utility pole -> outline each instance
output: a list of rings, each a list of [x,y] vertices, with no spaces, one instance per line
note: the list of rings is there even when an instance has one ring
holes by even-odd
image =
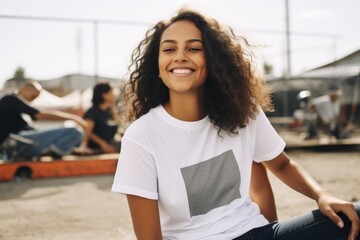
[[[81,74],[82,72],[82,30],[80,27],[77,32],[76,45],[78,57],[78,74]]]
[[[337,37],[335,34],[332,38],[333,42],[333,50],[332,48],[333,52],[333,61],[335,62],[337,59],[337,52],[336,54],[337,50]]]
[[[98,22],[96,21],[93,22],[94,26],[94,79],[95,81],[93,82],[97,83],[98,81]]]
[[[291,51],[290,34],[290,28],[289,11],[289,0],[285,0],[286,16],[285,20],[286,22],[286,52],[287,64],[286,73],[286,77],[290,77],[292,73],[291,68]]]
[[[291,50],[290,37],[290,33],[289,6],[289,0],[285,0],[285,26],[286,32],[285,30],[286,36],[286,68],[284,76],[285,81],[283,95],[283,113],[284,117],[289,115],[288,108],[288,83],[289,79],[291,76]]]

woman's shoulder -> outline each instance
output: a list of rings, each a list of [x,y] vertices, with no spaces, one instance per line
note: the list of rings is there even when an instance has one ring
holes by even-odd
[[[4,96],[0,99],[0,101],[2,106],[6,106],[12,108],[17,108],[25,106],[30,106],[27,103],[16,94],[9,94]]]
[[[249,120],[249,125],[254,124],[256,124],[256,122],[263,121],[265,117],[266,118],[267,118],[263,110],[259,105],[257,108],[257,110],[254,114]]]
[[[100,107],[96,105],[93,105],[89,107],[86,111],[87,112],[92,112],[101,111]]]
[[[9,94],[4,96],[0,99],[0,100],[4,102],[7,101],[20,101],[20,100],[17,95],[13,94]]]
[[[150,111],[134,121],[129,126],[126,130],[125,133],[124,137],[135,138],[141,138],[147,136],[145,135],[149,135],[152,130],[154,126],[154,124],[158,124],[159,122],[158,115],[157,117],[156,111],[156,107],[155,109],[151,109]]]
[[[268,125],[269,123],[269,121],[265,113],[261,107],[259,106],[253,116],[254,117],[250,117],[248,122],[245,128],[242,129],[242,131],[254,132],[256,129],[263,128],[263,127]]]
[[[84,113],[84,117],[87,118],[92,116],[96,110],[95,111],[95,106],[92,106],[87,109],[86,110]]]
[[[98,106],[94,105],[90,107],[85,111],[84,116],[86,118],[93,118],[97,116],[101,116],[105,114],[107,114],[110,112],[107,110],[103,110]]]

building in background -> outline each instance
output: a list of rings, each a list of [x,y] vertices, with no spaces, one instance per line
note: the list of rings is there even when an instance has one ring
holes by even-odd
[[[270,115],[275,116],[292,116],[295,110],[299,108],[299,101],[298,96],[301,91],[308,90],[311,94],[311,98],[313,98],[326,94],[331,84],[337,84],[343,89],[342,103],[345,109],[347,116],[354,119],[354,122],[360,124],[360,54],[360,50],[358,50],[340,59],[286,79],[284,77],[268,79],[269,84],[274,93],[274,98],[275,112]],[[284,99],[288,99],[285,103]]]
[[[120,79],[104,77],[100,76],[96,77],[92,75],[78,74],[70,74],[58,78],[47,80],[37,80],[42,85],[44,89],[58,96],[64,96],[76,90],[83,91],[94,86],[98,82],[109,82],[115,87],[121,87],[124,81]]]

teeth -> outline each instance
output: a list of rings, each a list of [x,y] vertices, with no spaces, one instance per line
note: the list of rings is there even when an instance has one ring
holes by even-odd
[[[174,68],[173,73],[178,74],[187,74],[191,73],[191,70],[189,69],[175,69]]]

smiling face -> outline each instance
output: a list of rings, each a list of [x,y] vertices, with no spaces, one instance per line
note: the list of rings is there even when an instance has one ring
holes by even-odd
[[[201,92],[204,83],[207,77],[207,72],[204,48],[202,40],[202,35],[200,31],[192,22],[183,20],[171,24],[163,33],[160,41],[159,54],[159,58],[158,60],[160,77],[169,90],[169,94],[180,93],[197,93]]]

